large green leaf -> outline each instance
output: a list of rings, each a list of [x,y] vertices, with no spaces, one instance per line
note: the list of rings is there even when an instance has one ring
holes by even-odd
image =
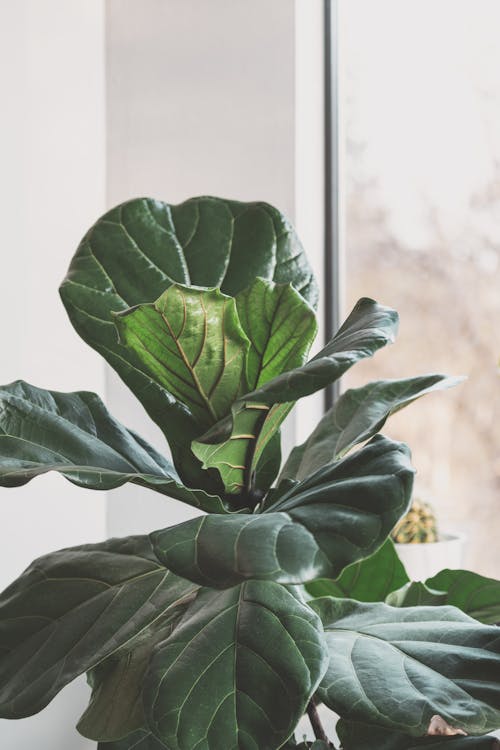
[[[178,578],[159,564],[153,553],[148,537],[138,536],[58,551],[38,559],[12,584],[0,595],[0,717],[5,718],[18,718],[34,714],[46,706],[59,690],[80,674],[90,669],[128,643],[170,610],[177,607],[197,589],[193,584]]]
[[[326,668],[326,654],[320,620],[311,609],[299,601],[285,587],[269,582],[250,581],[219,593],[208,589],[201,592],[171,636],[158,647],[149,668],[144,689],[144,702],[151,730],[171,750],[238,748],[276,750],[291,735]]]
[[[151,534],[156,554],[166,567],[183,576],[204,585],[216,587],[228,587],[252,578],[297,584],[323,576],[336,576],[348,565],[374,552],[384,541],[396,522],[406,511],[410,499],[413,475],[406,446],[377,435],[364,449],[316,473],[310,479],[295,486],[278,501],[269,512],[250,515],[212,515],[194,519]]]
[[[416,738],[370,725],[359,724],[342,720],[337,723],[337,731],[342,743],[343,750],[416,750],[422,748],[431,748],[435,750],[500,750],[500,741],[493,736],[471,737],[430,737]]]
[[[202,432],[229,413],[232,404],[245,389],[245,366],[250,343],[239,322],[235,300],[216,289],[193,288],[176,284],[171,286],[153,303],[139,305],[117,315],[115,319],[122,343],[134,351],[154,381],[187,406]]]
[[[403,565],[396,552],[392,541],[388,538],[381,548],[368,558],[348,566],[336,580],[326,579],[320,579],[309,582],[306,586],[308,593],[314,597],[329,596],[355,599],[359,601],[370,602],[384,601],[387,595],[405,585],[409,580]]]
[[[58,471],[73,483],[90,489],[109,490],[130,482],[152,489],[205,510],[221,513],[230,508],[220,497],[184,487],[173,465],[137,435],[124,427],[113,418],[97,395],[89,392],[64,393],[43,390],[21,381],[0,388],[0,485],[11,487],[22,485],[39,475],[52,470]]]
[[[151,417],[162,429],[169,441],[176,466],[184,482],[214,489],[207,474],[201,472],[189,446],[199,432],[192,416],[171,394],[155,382],[134,352],[119,344],[111,313],[125,310],[135,305],[154,301],[173,283],[221,288],[224,293],[234,296],[247,287],[259,276],[282,284],[291,283],[313,307],[317,299],[317,288],[309,265],[293,227],[278,210],[265,203],[242,203],[210,197],[199,197],[174,206],[147,198],[134,199],[109,211],[86,233],[74,257],[60,291],[65,306],[75,328],[82,338],[104,357],[139,398]]]
[[[304,365],[278,375],[236,401],[232,408],[232,414],[214,426],[203,436],[194,441],[192,445],[193,452],[202,461],[205,468],[218,468],[228,492],[241,492],[241,482],[235,481],[234,475],[227,472],[227,465],[232,463],[233,443],[250,437],[252,444],[252,459],[250,474],[255,470],[268,444],[297,399],[311,394],[325,387],[339,378],[356,362],[375,353],[378,349],[393,341],[397,330],[398,316],[394,310],[382,306],[370,299],[365,298],[360,300],[333,339],[314,357]]]
[[[393,591],[385,598],[385,602],[391,606],[400,607],[427,606],[439,606],[447,604],[447,596],[445,592],[432,589],[422,582],[417,581],[415,582],[408,582],[399,589]]]
[[[145,729],[134,732],[121,740],[109,742],[102,742],[98,744],[98,750],[164,750],[165,746],[147,730]]]
[[[77,725],[77,729],[83,736],[99,741],[117,741],[137,730],[141,730],[146,724],[142,701],[142,693],[143,681],[154,650],[158,644],[169,636],[194,597],[194,592],[191,597],[187,596],[183,602],[176,607],[172,607],[131,641],[89,671],[88,680],[92,688],[92,695],[89,705]]]
[[[368,439],[381,430],[388,417],[422,396],[435,391],[445,389],[462,382],[463,378],[453,378],[438,374],[431,374],[408,379],[376,381],[359,388],[349,390],[342,394],[333,407],[328,411],[307,440],[301,445],[293,449],[284,467],[280,478],[303,479],[322,466],[341,456],[355,445]]]
[[[426,586],[446,593],[446,603],[457,607],[474,618],[486,624],[500,624],[500,581],[482,576],[466,570],[450,570],[446,569],[426,581]]]
[[[360,603],[353,600],[325,597],[308,602],[321,616],[330,653],[330,664],[317,694],[330,708],[349,720],[384,726],[413,736],[426,735],[433,716],[438,715],[452,726],[477,735],[500,726],[500,631],[496,628],[482,625],[453,607],[425,607],[395,608],[382,604]]]

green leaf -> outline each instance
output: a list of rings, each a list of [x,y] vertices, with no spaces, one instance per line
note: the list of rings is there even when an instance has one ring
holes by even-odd
[[[427,585],[421,582],[408,582],[401,588],[390,593],[385,600],[390,606],[399,607],[428,606],[439,606],[448,604],[447,597],[445,592],[429,588]]]
[[[311,394],[335,381],[359,360],[372,355],[381,347],[393,341],[397,330],[398,316],[394,310],[382,306],[372,300],[365,298],[360,300],[334,338],[314,357],[304,365],[281,374],[240,398],[233,404],[232,414],[217,424],[203,436],[196,439],[192,445],[193,452],[203,463],[204,468],[217,468],[222,477],[227,491],[233,493],[241,492],[243,483],[240,474],[235,474],[232,470],[234,466],[250,465],[250,476],[254,472],[268,444],[297,399]],[[246,456],[250,455],[252,462],[236,460],[240,455],[239,443],[246,440]]]
[[[408,582],[408,576],[396,552],[392,541],[388,538],[381,548],[369,557],[361,561],[348,566],[336,580],[326,579],[318,579],[307,583],[306,588],[309,594],[314,597],[329,596],[355,599],[359,601],[370,602],[383,601],[387,595],[401,587]]]
[[[97,395],[89,392],[64,393],[43,390],[22,381],[0,387],[0,486],[14,487],[22,485],[39,475],[52,470],[60,472],[75,485],[98,490],[109,490],[130,482],[146,487],[204,510],[223,513],[230,507],[217,496],[209,495],[205,491],[185,488],[172,464],[137,435],[124,427],[112,417]]]
[[[337,724],[337,732],[342,742],[342,750],[395,750],[417,750],[423,747],[438,750],[500,750],[500,741],[491,736],[473,737],[427,737],[417,738],[370,725],[359,724],[341,719]]]
[[[388,417],[424,395],[439,390],[449,388],[463,381],[463,378],[433,374],[399,380],[390,380],[376,381],[359,388],[349,390],[342,394],[335,404],[325,415],[307,440],[301,445],[293,449],[284,467],[280,478],[303,479],[322,466],[341,456],[358,443],[365,441],[381,430]]]
[[[78,731],[85,737],[99,741],[114,741],[122,739],[134,731],[142,729],[146,723],[142,702],[142,690],[144,678],[155,647],[170,635],[184,613],[195,594],[194,593],[177,606],[170,609],[123,647],[101,662],[88,673],[88,681],[92,688],[92,695],[89,705],[77,725]]]
[[[147,730],[141,730],[133,733],[121,740],[110,742],[102,742],[98,744],[98,750],[164,750],[165,746]]]
[[[309,350],[317,331],[317,325],[314,311],[291,285],[278,285],[257,277],[252,285],[238,294],[236,300],[238,315],[243,329],[251,342],[246,368],[248,389],[253,390],[286,371],[299,367],[305,363]]]
[[[159,564],[153,553],[148,537],[137,536],[58,551],[38,559],[12,584],[0,596],[0,717],[5,718],[20,718],[39,712],[67,684],[80,674],[91,669],[136,637],[180,604],[197,589],[192,584],[178,578]]]
[[[446,603],[457,607],[477,620],[486,624],[500,624],[500,581],[482,576],[466,570],[450,570],[446,569],[426,581],[426,585],[431,588],[446,592]]]
[[[320,622],[316,615],[282,586],[268,582],[251,581],[223,592],[202,590],[170,637],[158,647],[150,665],[144,688],[144,704],[151,730],[171,750],[192,750],[196,747],[212,750],[241,747],[274,750],[280,747],[292,733],[324,671],[326,654]]]
[[[349,457],[318,472],[283,495],[270,512],[250,515],[212,515],[194,519],[152,534],[151,538],[158,558],[172,571],[200,584],[215,587],[228,587],[252,578],[295,584],[312,580],[320,576],[336,576],[349,564],[372,553],[383,543],[397,521],[406,511],[410,499],[413,474],[406,446],[377,435],[366,447]]]
[[[308,602],[321,616],[330,653],[330,664],[318,692],[319,699],[347,720],[383,726],[414,736],[426,735],[433,715],[438,715],[451,725],[468,733],[480,734],[500,726],[500,635],[498,629],[482,625],[453,607],[425,607],[395,608],[382,604],[361,603],[351,600],[325,597]]]
[[[229,413],[232,404],[245,389],[245,364],[250,343],[239,322],[235,300],[223,294],[217,289],[192,288],[176,284],[169,287],[154,303],[139,305],[117,315],[115,319],[122,343],[135,352],[155,383],[174,395],[176,399],[186,405],[196,420],[202,432]]]
[[[174,206],[147,198],[135,199],[114,208],[97,221],[82,240],[60,290],[65,307],[75,328],[85,341],[103,356],[138,397],[150,416],[160,427],[169,441],[176,466],[184,482],[213,490],[214,486],[206,472],[202,472],[190,449],[190,442],[199,435],[195,421],[183,405],[154,381],[135,353],[119,343],[111,314],[157,299],[172,283],[221,288],[224,293],[234,296],[252,283],[257,275],[280,284],[290,283],[314,307],[317,300],[317,288],[312,272],[293,227],[278,210],[265,203],[242,203],[209,197],[199,197]]]

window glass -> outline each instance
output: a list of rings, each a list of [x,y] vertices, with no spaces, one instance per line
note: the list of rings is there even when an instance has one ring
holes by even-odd
[[[363,384],[367,379],[403,377],[432,371],[468,375],[468,381],[454,390],[427,397],[394,417],[384,432],[410,444],[417,472],[416,493],[436,504],[441,530],[464,531],[468,537],[466,564],[481,573],[500,576],[500,497],[500,257],[500,3],[496,0],[421,0],[417,3],[406,0],[340,0],[340,85],[343,128],[343,198],[345,210],[346,309],[362,296],[370,296],[399,310],[401,321],[398,342],[355,369],[345,378],[345,388]]]

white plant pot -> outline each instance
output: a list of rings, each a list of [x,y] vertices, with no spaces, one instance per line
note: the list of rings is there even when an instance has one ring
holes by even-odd
[[[424,581],[446,568],[458,569],[463,566],[465,534],[445,534],[441,534],[441,540],[433,543],[395,544],[397,552],[411,580],[418,581]]]

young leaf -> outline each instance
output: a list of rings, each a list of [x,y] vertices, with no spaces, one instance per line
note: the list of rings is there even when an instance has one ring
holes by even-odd
[[[121,313],[115,317],[122,344],[133,350],[153,380],[186,406],[194,416],[201,432],[225,416],[245,387],[245,364],[250,343],[240,324],[234,299],[223,294],[219,290],[188,287],[176,284],[171,286],[153,304],[142,304]]]
[[[342,750],[395,750],[420,750],[420,748],[431,748],[431,750],[500,750],[500,741],[492,736],[459,737],[451,738],[427,737],[417,738],[371,725],[360,724],[342,719],[337,723],[336,730],[342,742]]]
[[[242,327],[251,343],[247,359],[247,384],[249,390],[254,390],[285,371],[289,371],[304,364],[317,331],[317,325],[314,311],[291,285],[278,285],[257,277],[252,285],[238,294],[236,298],[237,311]]]
[[[433,374],[399,380],[376,381],[362,387],[346,391],[325,415],[307,440],[301,445],[293,449],[280,477],[301,480],[322,466],[334,460],[345,453],[358,443],[365,441],[381,430],[388,417],[424,395],[439,390],[449,388],[461,382],[463,378]]]
[[[398,317],[395,311],[366,298],[360,300],[334,338],[314,357],[302,366],[283,373],[243,396],[233,404],[232,413],[191,444],[193,452],[203,463],[204,468],[217,468],[229,493],[241,492],[246,480],[247,485],[268,444],[297,399],[311,394],[336,380],[358,361],[373,354],[381,347],[393,341],[397,330]],[[246,462],[235,462],[235,444],[239,444],[245,440]],[[250,476],[245,478],[243,469],[235,475],[234,465],[250,467]]]
[[[267,513],[247,515],[212,515],[194,519],[152,534],[151,538],[158,558],[172,571],[203,585],[215,587],[228,587],[252,578],[295,584],[310,581],[321,576],[335,577],[348,565],[374,552],[384,541],[399,518],[405,513],[410,499],[413,474],[406,446],[378,435],[363,449],[293,487]]]
[[[330,664],[317,694],[325,704],[348,720],[382,726],[415,736],[427,734],[433,717],[437,714],[454,727],[473,734],[483,733],[500,726],[500,637],[498,629],[482,625],[453,607],[425,607],[395,608],[382,604],[361,603],[351,600],[326,597],[308,602],[322,618],[330,654]]]
[[[225,513],[230,507],[219,497],[200,490],[184,488],[176,471],[169,461],[158,453],[140,437],[124,427],[112,417],[97,395],[89,392],[64,393],[43,390],[22,381],[0,387],[0,486],[14,487],[22,485],[39,475],[49,471],[57,471],[77,485],[96,490],[109,490],[130,482],[149,488],[207,511]]]
[[[446,603],[457,607],[473,618],[486,624],[500,624],[500,581],[482,576],[466,570],[451,570],[445,569],[426,581],[427,586],[446,593]]]
[[[144,703],[151,731],[171,750],[192,750],[197,747],[213,750],[224,748],[251,747],[261,750],[278,750],[291,735],[326,668],[326,655],[321,625],[316,615],[282,586],[268,582],[251,581],[223,592],[205,590],[200,593],[170,637],[157,648],[150,665],[144,687]]]
[[[84,340],[105,358],[140,400],[150,416],[160,427],[169,441],[177,470],[186,484],[212,489],[207,472],[202,472],[190,449],[190,443],[199,434],[194,419],[172,395],[154,381],[137,356],[118,342],[111,314],[158,298],[173,282],[209,287],[220,287],[224,293],[234,296],[252,283],[257,275],[282,284],[290,283],[314,307],[317,300],[317,288],[311,269],[293,227],[278,210],[265,203],[243,203],[202,196],[174,206],[146,198],[139,198],[120,205],[105,214],[85,235],[74,257],[60,290],[61,296],[72,323]]]
[[[89,670],[122,647],[192,595],[196,587],[165,569],[155,558],[148,537],[137,536],[62,550],[38,559],[12,584],[0,596],[0,717],[5,718],[20,718],[39,712],[67,684],[80,674]]]
[[[314,597],[331,596],[338,598],[349,598],[367,602],[374,602],[383,601],[391,592],[405,585],[409,580],[403,565],[400,560],[391,539],[387,539],[380,549],[369,557],[346,567],[337,580],[325,579],[317,579],[306,584],[306,588],[309,594]]]

